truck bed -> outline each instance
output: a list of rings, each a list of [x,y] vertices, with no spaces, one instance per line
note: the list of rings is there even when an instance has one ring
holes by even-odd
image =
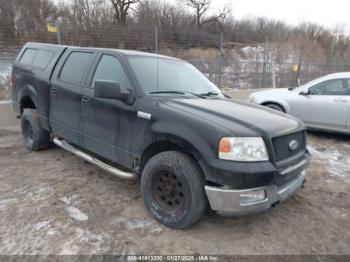
[[[12,95],[13,107],[19,116],[23,110],[23,104],[30,108],[36,108],[39,117],[42,125],[45,129],[49,130],[48,118],[49,110],[49,85],[51,76],[59,59],[67,48],[66,46],[62,46],[50,44],[36,43],[27,43],[22,49],[15,61],[12,73],[12,84],[13,88]],[[32,98],[33,103],[29,101],[28,97]]]

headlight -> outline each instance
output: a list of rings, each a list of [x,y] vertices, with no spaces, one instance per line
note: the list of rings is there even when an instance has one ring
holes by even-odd
[[[254,103],[255,101],[255,97],[253,95],[249,95],[249,101],[250,103]]]
[[[264,142],[261,137],[225,137],[220,139],[219,146],[219,158],[224,160],[243,161],[252,161],[250,162],[259,161],[268,161],[269,159],[267,150]]]

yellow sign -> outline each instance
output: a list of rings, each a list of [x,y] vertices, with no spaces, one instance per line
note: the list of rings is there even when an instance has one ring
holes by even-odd
[[[55,25],[47,24],[47,31],[51,33],[57,33],[57,27]]]
[[[299,68],[299,65],[297,64],[293,64],[292,66],[292,70],[293,72],[297,72]]]

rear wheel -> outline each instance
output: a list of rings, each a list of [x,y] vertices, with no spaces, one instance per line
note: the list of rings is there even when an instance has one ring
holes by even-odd
[[[158,154],[148,161],[142,173],[141,186],[142,193],[144,198],[145,204],[151,214],[161,223],[170,228],[184,228],[194,223],[202,217],[207,207],[207,201],[204,188],[205,186],[204,179],[198,166],[191,157],[183,153],[175,151],[166,151]]]
[[[25,110],[22,115],[21,118],[21,126],[24,143],[24,144],[28,150],[33,151],[37,151],[45,149],[49,147],[50,139],[50,133],[42,128],[40,125],[39,120],[36,114],[35,110]]]
[[[277,111],[284,112],[283,108],[280,106],[276,104],[266,104],[265,106],[273,109]]]

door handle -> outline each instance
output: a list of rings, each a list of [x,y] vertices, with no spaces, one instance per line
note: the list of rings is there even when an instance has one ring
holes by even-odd
[[[90,101],[90,97],[84,96],[83,96],[81,100],[82,103],[86,103]]]
[[[55,87],[51,87],[50,92],[52,93],[56,93],[57,89]]]
[[[341,102],[344,103],[349,101],[345,99],[344,99],[335,99],[334,102]]]

